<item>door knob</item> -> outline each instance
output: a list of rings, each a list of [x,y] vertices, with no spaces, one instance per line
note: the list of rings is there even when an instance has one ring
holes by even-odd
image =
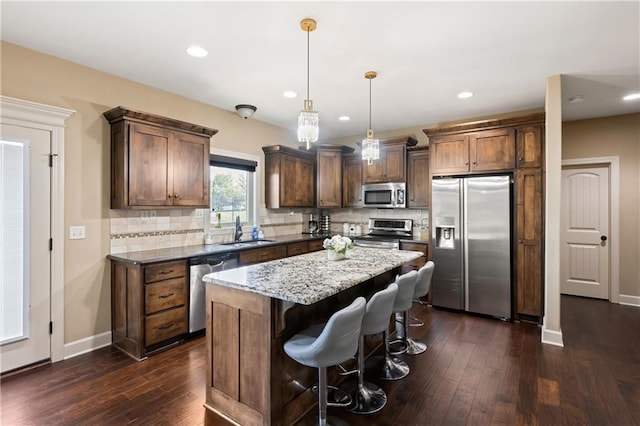
[[[601,241],[605,241],[607,240],[607,236],[604,236],[604,235],[600,237]]]

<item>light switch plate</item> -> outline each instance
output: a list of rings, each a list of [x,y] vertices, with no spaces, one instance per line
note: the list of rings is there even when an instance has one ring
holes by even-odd
[[[70,226],[69,231],[69,239],[85,239],[85,226]]]

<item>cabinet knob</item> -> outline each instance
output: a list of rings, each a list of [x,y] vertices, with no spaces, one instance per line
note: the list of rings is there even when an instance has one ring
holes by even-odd
[[[523,157],[519,157],[518,160],[520,162],[524,161],[523,160]]]
[[[477,163],[475,161],[471,164],[476,165]]]
[[[521,244],[523,243],[523,240],[518,240],[518,243]]]
[[[174,194],[174,198],[176,199],[180,197],[176,194]]]

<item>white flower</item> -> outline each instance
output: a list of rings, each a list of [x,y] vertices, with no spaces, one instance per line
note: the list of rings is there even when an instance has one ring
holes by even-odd
[[[328,250],[334,250],[339,253],[346,253],[346,250],[354,247],[354,245],[350,238],[345,236],[338,235],[333,236],[331,239],[328,238],[323,241],[323,247]]]

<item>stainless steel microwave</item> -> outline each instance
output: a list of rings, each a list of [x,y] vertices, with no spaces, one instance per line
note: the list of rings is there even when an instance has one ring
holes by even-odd
[[[390,183],[368,184],[363,185],[363,198],[365,207],[390,208],[406,208],[406,183],[402,182],[398,182],[396,183]]]

